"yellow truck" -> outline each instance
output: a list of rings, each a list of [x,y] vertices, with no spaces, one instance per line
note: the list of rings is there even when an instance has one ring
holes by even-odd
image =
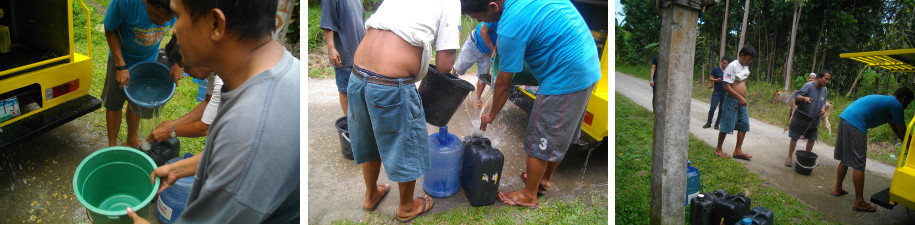
[[[74,52],[73,2],[68,0],[9,0],[0,2],[0,7],[4,12],[0,21],[0,111],[0,149],[30,137],[50,130],[100,108],[102,103],[99,99],[88,94],[92,81],[92,62],[90,57]],[[89,13],[83,2],[79,2],[87,16],[87,40],[89,33]],[[91,49],[91,42],[87,41],[87,49]],[[91,55],[91,50],[86,51]]]
[[[896,166],[891,182],[890,187],[871,196],[871,202],[886,208],[892,208],[899,203],[910,209],[915,209],[915,175],[915,164],[908,163],[910,159],[915,160],[915,155],[908,154],[915,146],[915,141],[912,140],[915,124],[915,117],[908,124],[902,149],[900,149]],[[915,72],[915,48],[910,49],[902,49],[879,51],[848,53],[839,54],[841,58],[847,58],[867,64],[867,67],[877,67],[896,72],[910,73]]]
[[[581,149],[590,149],[595,148],[608,150],[608,121],[609,117],[608,112],[609,93],[608,66],[608,53],[609,39],[607,35],[608,28],[607,17],[608,8],[607,1],[593,0],[573,0],[572,2],[582,15],[592,32],[599,52],[602,76],[594,88],[588,104],[582,125],[582,134],[580,139],[573,141],[571,147]],[[525,111],[530,112],[536,99],[536,86],[531,86],[517,85],[510,90],[509,97],[509,101]],[[496,61],[493,66],[495,69],[499,68]],[[498,73],[495,70],[493,74]]]

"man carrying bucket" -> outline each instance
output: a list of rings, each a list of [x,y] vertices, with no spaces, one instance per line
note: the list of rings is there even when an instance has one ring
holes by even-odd
[[[784,166],[789,167],[793,167],[792,159],[796,146],[798,140],[802,135],[808,139],[806,146],[806,151],[811,151],[818,137],[819,116],[824,116],[826,110],[825,106],[827,101],[828,91],[826,87],[831,78],[830,72],[826,69],[822,69],[815,74],[816,77],[814,81],[810,81],[804,84],[796,96],[795,104],[798,104],[795,114],[797,116],[803,116],[797,111],[809,116],[810,124],[806,129],[797,131],[793,130],[789,130],[789,136],[791,139],[789,143],[789,152]]]
[[[218,73],[225,83],[221,97],[220,108],[210,128],[205,148],[201,154],[156,168],[149,177],[161,177],[160,193],[181,178],[193,176],[194,181],[189,193],[186,208],[174,223],[299,223],[300,187],[299,175],[300,163],[299,110],[300,62],[271,36],[276,24],[277,0],[265,1],[231,0],[172,0],[171,9],[178,15],[174,31],[177,35],[183,64],[190,67],[207,67]],[[148,222],[128,208],[128,215],[137,223]]]
[[[563,0],[524,1],[520,0],[461,0],[461,12],[479,21],[490,22],[499,22],[498,40],[496,47],[500,55],[500,70],[493,83],[493,95],[492,110],[481,117],[481,130],[486,130],[486,126],[494,120],[506,102],[514,73],[521,72],[525,61],[529,63],[533,75],[540,84],[532,112],[529,119],[524,148],[527,152],[526,169],[520,176],[525,183],[525,189],[513,192],[500,192],[496,195],[500,201],[509,205],[536,208],[538,204],[537,196],[551,187],[551,178],[573,140],[579,137],[586,106],[593,88],[601,77],[600,65],[595,42],[584,20],[571,2]]]
[[[869,95],[854,101],[840,114],[840,120],[834,152],[834,159],[840,160],[837,170],[836,186],[831,194],[837,196],[848,194],[848,191],[842,188],[842,184],[847,173],[849,167],[853,168],[853,181],[855,193],[853,208],[854,211],[875,212],[877,207],[864,201],[863,194],[864,171],[866,162],[867,142],[867,130],[884,124],[888,124],[898,139],[903,140],[906,128],[904,121],[904,111],[913,100],[913,93],[909,88],[903,87],[896,90],[892,96],[880,95]]]
[[[400,0],[385,0],[371,17],[367,19],[365,36],[355,52],[355,65],[350,76],[347,91],[349,104],[347,121],[355,163],[361,164],[365,183],[365,196],[362,207],[366,211],[375,210],[379,203],[391,189],[391,184],[377,184],[382,163],[389,180],[399,183],[399,201],[395,216],[398,221],[407,222],[432,209],[434,202],[429,196],[414,198],[413,193],[416,180],[429,170],[431,163],[424,110],[414,82],[421,80],[427,72],[432,52],[436,51],[436,68],[442,75],[451,71],[459,44],[460,16],[458,1],[449,0],[430,0],[422,1]]]
[[[122,0],[111,0],[104,17],[105,36],[110,50],[105,81],[103,91],[101,96],[106,110],[106,121],[109,146],[116,146],[121,122],[121,110],[127,98],[122,87],[128,84],[130,77],[128,68],[137,63],[156,60],[160,42],[175,22],[175,14],[169,9],[169,0],[146,0],[142,1]],[[127,146],[139,148],[140,144],[137,132],[139,122],[139,118],[129,106],[126,114],[127,128]]]

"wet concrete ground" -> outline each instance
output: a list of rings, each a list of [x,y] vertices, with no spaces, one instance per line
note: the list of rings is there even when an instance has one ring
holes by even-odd
[[[339,219],[349,219],[353,221],[362,221],[369,214],[361,209],[365,192],[363,174],[360,166],[342,156],[338,134],[333,122],[343,116],[334,79],[325,79],[321,80],[309,79],[308,88],[308,224],[328,224]],[[607,149],[590,151],[570,151],[555,172],[552,190],[541,199],[568,201],[579,199],[590,202],[590,191],[606,192],[608,190]],[[494,147],[500,149],[505,158],[503,169],[503,179],[500,183],[500,191],[512,191],[524,188],[518,176],[525,168],[525,154],[522,142],[529,114],[508,101],[496,120],[483,135],[492,138]],[[449,123],[449,132],[462,138],[472,133],[471,120],[478,120],[480,116],[471,116],[465,105],[459,109]],[[380,204],[375,213],[390,215],[391,220],[387,223],[397,223],[393,219],[398,202],[397,197],[398,193],[396,183],[387,179],[383,168],[378,182],[392,184],[392,192]],[[434,207],[430,213],[438,213],[457,208],[471,207],[464,196],[463,190],[459,190],[454,196],[446,198],[436,198]],[[414,196],[424,195],[420,177],[414,191]],[[476,76],[466,75],[461,78],[475,84]],[[438,127],[426,124],[429,132],[438,132]],[[498,202],[493,205],[484,207],[508,207]]]
[[[90,223],[85,210],[74,195],[72,179],[77,166],[87,156],[93,152],[107,147],[107,137],[104,130],[96,128],[92,124],[92,114],[103,115],[103,111],[98,110],[50,131],[14,145],[7,149],[0,150],[0,201],[1,223]],[[153,210],[149,217],[153,223],[157,223]]]
[[[915,217],[906,207],[898,205],[892,210],[878,207],[875,213],[856,212],[851,209],[854,199],[851,169],[843,182],[843,188],[849,191],[849,195],[835,197],[830,195],[835,186],[838,161],[833,159],[833,151],[834,147],[820,142],[816,143],[812,151],[817,154],[819,163],[810,176],[801,175],[782,165],[787,157],[789,137],[782,132],[783,128],[750,118],[750,130],[747,134],[742,149],[753,156],[751,161],[733,159],[742,163],[751,171],[758,174],[780,190],[807,204],[812,209],[822,213],[825,219],[844,224],[915,224]],[[617,72],[615,90],[640,105],[651,111],[651,89],[647,81]],[[864,186],[864,198],[869,203],[871,195],[889,187],[895,165],[888,165],[868,158]],[[701,129],[707,118],[709,104],[692,98],[690,109],[690,132],[712,146],[716,146],[718,131],[713,129]],[[732,155],[736,140],[735,135],[728,135],[723,144],[724,152]],[[798,149],[803,149],[807,142],[798,141]],[[747,193],[752,200],[754,193]]]

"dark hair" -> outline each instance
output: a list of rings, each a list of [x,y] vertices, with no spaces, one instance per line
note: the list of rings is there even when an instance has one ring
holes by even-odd
[[[818,78],[818,79],[824,76],[829,73],[830,74],[831,74],[829,70],[825,69],[820,69],[816,74],[816,78]]]
[[[748,55],[755,58],[757,55],[755,48],[749,45],[745,45],[740,49],[739,54],[740,56],[747,55]]]
[[[898,99],[902,99],[904,98],[906,102],[901,102],[905,108],[915,97],[913,94],[912,90],[906,87],[901,87],[895,91],[893,95]]]
[[[173,14],[173,12],[170,7],[170,0],[147,0],[147,4],[150,5],[152,5],[158,8],[163,9],[165,10],[167,14]]]
[[[226,19],[226,29],[230,32],[238,36],[242,40],[259,38],[265,35],[270,35],[275,30],[276,24],[276,13],[278,5],[278,0],[255,1],[249,0],[183,0],[182,4],[190,14],[193,21],[198,20],[212,9],[217,8],[221,10],[224,14]]]
[[[495,2],[495,0],[461,0],[461,13],[464,14],[472,13],[485,12],[487,11],[488,4],[491,2]]]
[[[177,42],[177,35],[173,34],[170,41],[166,44],[165,49],[166,53],[166,57],[168,61],[169,65],[173,65],[177,63],[182,66],[183,66],[182,60],[182,56],[180,54],[179,50],[179,46]]]
[[[724,58],[723,56],[719,62],[722,61],[730,61],[728,62],[732,61],[730,57],[726,56],[724,56]]]

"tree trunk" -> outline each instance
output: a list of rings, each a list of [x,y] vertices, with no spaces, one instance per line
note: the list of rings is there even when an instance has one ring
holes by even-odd
[[[749,10],[749,6],[750,0],[745,0],[744,13],[743,19],[742,21],[741,32],[738,47],[738,51],[742,48],[745,42],[745,36],[747,25],[747,19]]]
[[[724,14],[724,18],[722,24],[721,34],[720,39],[720,46],[719,57],[723,57],[725,53],[726,47],[726,41],[728,17],[729,11],[728,13],[729,5],[729,0],[726,0],[726,4]]]
[[[818,50],[821,40],[826,23],[826,18],[824,18],[821,27],[818,37],[817,42],[816,40],[814,54],[812,58],[811,72],[816,72],[817,70],[816,66],[816,62]]]
[[[864,66],[859,72],[852,84],[851,88],[850,88],[845,97],[849,97],[850,95],[855,89],[857,82],[860,78],[863,72],[867,67],[868,66]]]
[[[796,38],[797,28],[801,11],[800,2],[795,0],[795,7],[793,20],[792,24],[792,28],[790,44],[787,60],[787,66],[785,72],[785,79],[784,88],[787,90],[789,86],[791,78],[794,51]]]

